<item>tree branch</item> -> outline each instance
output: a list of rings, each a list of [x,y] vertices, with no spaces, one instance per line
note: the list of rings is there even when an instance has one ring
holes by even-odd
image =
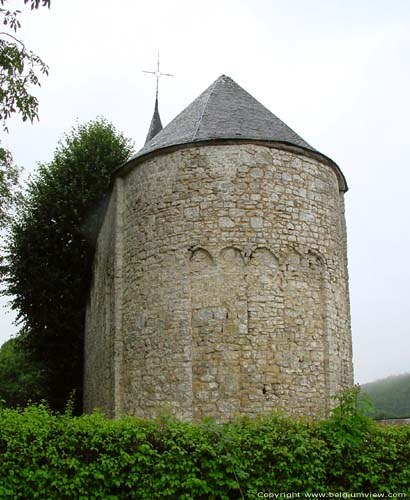
[[[26,49],[25,44],[20,40],[9,33],[5,32],[0,32],[0,36],[2,35],[7,36],[11,38],[16,42],[20,44],[24,49]]]

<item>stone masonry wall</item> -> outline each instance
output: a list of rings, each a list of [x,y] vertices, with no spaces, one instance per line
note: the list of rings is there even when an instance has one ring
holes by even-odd
[[[84,403],[84,411],[89,412],[96,408],[103,410],[107,416],[113,417],[119,408],[118,401],[122,353],[121,324],[121,312],[120,314],[122,285],[121,273],[122,269],[122,179],[118,179],[112,193],[103,224],[98,239],[94,262],[93,280],[86,315],[85,338]]]
[[[154,157],[138,165],[119,181],[123,184],[122,203],[114,192],[99,240],[96,260],[94,288],[91,293],[86,336],[94,346],[88,358],[86,408],[103,407],[109,414],[126,413],[152,418],[165,409],[184,420],[213,416],[218,421],[229,420],[238,413],[251,415],[281,409],[292,415],[322,416],[327,413],[334,393],[351,385],[353,381],[343,198],[336,176],[330,167],[317,160],[290,152],[260,145],[238,144],[190,147]],[[122,249],[116,284],[107,277],[113,267],[113,246]],[[120,214],[121,236],[113,223],[115,211]],[[116,310],[117,320],[109,320],[110,310]]]
[[[114,265],[115,227],[116,196],[114,192],[105,216],[104,224],[100,233],[95,256],[93,282],[90,296],[90,300],[86,313],[85,358],[84,391],[84,411],[92,411],[94,407],[103,408],[111,417],[113,406],[114,389],[113,384],[113,350],[112,341],[114,328],[112,322],[113,306],[115,298],[111,291],[113,287]]]

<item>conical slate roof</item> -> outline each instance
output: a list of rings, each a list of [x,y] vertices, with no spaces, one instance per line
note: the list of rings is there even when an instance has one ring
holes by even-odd
[[[145,145],[159,133],[163,128],[160,117],[158,107],[158,97],[156,97],[154,111],[149,130],[146,138]]]
[[[248,139],[262,141],[276,141],[298,146],[314,151],[312,147],[284,123],[229,77],[222,75],[159,133],[142,148],[133,158],[137,158],[156,150],[172,146],[210,140],[225,139]]]
[[[132,160],[139,160],[148,155],[168,148],[210,141],[261,141],[282,144],[284,148],[291,147],[297,147],[303,149],[305,153],[319,159],[327,164],[334,170],[339,182],[339,186],[342,191],[347,191],[346,181],[339,167],[329,158],[316,150],[305,141],[290,128],[229,77],[222,75],[196,99],[165,127],[150,139],[151,129],[158,112],[157,103],[147,140],[143,148],[137,153],[124,165],[115,171],[115,175],[127,172],[136,163]]]

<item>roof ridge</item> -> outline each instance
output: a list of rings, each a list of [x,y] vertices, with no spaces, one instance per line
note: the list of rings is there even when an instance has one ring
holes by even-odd
[[[211,96],[213,92],[217,82],[220,80],[218,79],[216,80],[215,80],[211,86],[209,94],[207,99],[205,103],[204,104],[202,111],[197,124],[196,128],[192,137],[192,141],[194,141],[197,134],[201,125],[203,116],[204,116],[205,110],[207,106]]]

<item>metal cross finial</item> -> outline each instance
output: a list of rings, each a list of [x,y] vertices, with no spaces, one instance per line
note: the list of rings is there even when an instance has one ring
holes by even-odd
[[[156,77],[156,97],[158,100],[158,92],[159,78],[162,76],[173,76],[175,75],[164,73],[163,74],[160,70],[160,55],[158,51],[157,67],[156,71],[147,71],[143,70],[143,72],[155,75]]]

